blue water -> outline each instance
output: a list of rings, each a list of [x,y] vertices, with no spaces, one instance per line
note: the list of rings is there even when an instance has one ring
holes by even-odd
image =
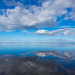
[[[61,44],[57,45],[54,45],[54,46],[50,44],[26,44],[28,45],[24,44],[26,45],[0,45],[0,54],[3,55],[10,55],[21,56],[21,54],[27,54],[25,56],[29,57],[27,56],[37,56],[34,54],[29,54],[26,53],[31,52],[29,53],[36,51],[51,51],[49,50],[53,51],[51,50],[65,51],[75,51],[75,46],[71,44],[71,45],[62,44],[61,46]],[[52,59],[56,60],[57,64],[61,66],[63,68],[67,69],[68,68],[72,70],[73,69],[75,69],[75,63],[74,65],[75,61],[75,60],[70,60],[62,58],[59,56],[59,57],[52,55],[44,57],[43,58],[41,57],[38,58],[46,59],[44,60],[49,59],[50,59],[54,60]]]
[[[67,51],[74,51],[75,50],[75,46],[73,45],[74,46],[70,45],[72,46],[68,45],[70,46],[66,45],[59,45],[57,46],[53,45],[55,46],[51,45],[47,44],[49,45],[46,44],[46,45],[41,44],[43,45],[36,44],[38,45],[32,44],[34,45],[30,45],[26,44],[28,45],[0,45],[0,54],[8,54],[15,55],[19,55],[23,53],[37,51],[45,51],[54,50]]]

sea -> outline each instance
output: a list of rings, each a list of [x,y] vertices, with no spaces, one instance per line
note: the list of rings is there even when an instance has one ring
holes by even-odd
[[[53,44],[47,43],[49,44],[45,43],[25,43],[23,44],[1,44],[0,47],[0,75],[75,75],[75,45],[73,44]]]

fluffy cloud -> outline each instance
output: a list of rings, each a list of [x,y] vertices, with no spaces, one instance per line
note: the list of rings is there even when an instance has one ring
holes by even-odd
[[[74,13],[75,7],[74,0],[48,0],[42,3],[42,6],[38,6],[34,5],[31,6],[27,9],[23,6],[18,6],[21,5],[20,3],[14,4],[19,5],[17,6],[13,9],[7,9],[5,13],[4,11],[4,13],[0,15],[0,26],[1,30],[16,30],[31,29],[35,29],[47,27],[54,27],[57,23],[57,17],[62,17],[60,16],[65,15],[69,13],[69,16],[74,20],[74,17],[71,17],[75,14],[70,14],[73,13]],[[73,11],[70,13],[68,11],[67,8],[71,8]],[[68,15],[66,16],[67,18],[68,16]]]
[[[75,36],[75,28],[63,28],[65,29],[60,29],[51,31],[45,30],[37,30],[36,33],[38,34],[51,35],[55,35],[53,36],[60,35],[64,35]]]

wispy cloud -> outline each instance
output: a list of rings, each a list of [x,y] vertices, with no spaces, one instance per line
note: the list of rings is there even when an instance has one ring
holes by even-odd
[[[15,0],[8,1],[6,0],[2,1],[8,6],[25,6],[23,4],[18,1],[17,3]]]

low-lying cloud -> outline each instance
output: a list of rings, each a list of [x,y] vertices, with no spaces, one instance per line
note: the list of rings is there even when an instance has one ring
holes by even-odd
[[[75,28],[65,28],[63,29],[59,29],[51,31],[45,30],[38,30],[37,29],[36,34],[45,35],[55,35],[53,36],[62,35],[75,36]]]

